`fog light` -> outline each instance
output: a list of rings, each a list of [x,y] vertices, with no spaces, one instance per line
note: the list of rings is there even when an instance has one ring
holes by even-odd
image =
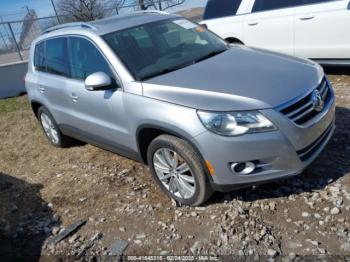
[[[256,166],[253,162],[241,162],[239,163],[232,163],[231,166],[231,170],[234,174],[243,175],[248,175],[252,173],[255,170]]]

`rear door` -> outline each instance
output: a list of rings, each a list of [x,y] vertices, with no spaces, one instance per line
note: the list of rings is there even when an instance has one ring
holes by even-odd
[[[37,85],[38,91],[41,97],[41,101],[49,110],[58,124],[65,123],[71,123],[73,122],[72,118],[66,110],[69,105],[69,101],[66,96],[66,81],[69,74],[69,67],[67,55],[67,39],[64,37],[56,37],[41,42],[35,47],[34,63],[37,79]]]
[[[292,55],[294,54],[294,16],[295,8],[298,4],[300,0],[254,0],[251,9],[251,14],[246,16],[245,27],[245,45],[267,49]]]
[[[302,0],[303,6],[296,8],[295,19],[295,54],[300,57],[320,59],[337,59],[350,58],[350,35],[349,31],[350,21],[350,10],[347,9],[349,2],[348,0]]]

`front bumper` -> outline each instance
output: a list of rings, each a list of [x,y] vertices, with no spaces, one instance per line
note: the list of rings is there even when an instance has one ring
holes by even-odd
[[[270,109],[260,111],[266,116],[278,127],[278,130],[271,132],[251,134],[237,137],[227,137],[219,136],[208,131],[195,137],[193,141],[201,153],[204,159],[210,162],[216,173],[210,177],[212,186],[215,190],[222,191],[227,191],[248,186],[255,185],[300,174],[310,164],[315,160],[330,140],[335,130],[335,99],[332,92],[332,98],[322,113],[322,117],[306,128],[298,126],[277,110]],[[231,163],[247,162],[248,161],[258,163],[262,167],[257,168],[254,172],[248,175],[238,175],[232,172],[230,168]]]

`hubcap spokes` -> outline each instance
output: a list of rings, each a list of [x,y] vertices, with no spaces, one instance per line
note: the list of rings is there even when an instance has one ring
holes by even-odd
[[[50,118],[44,113],[42,113],[40,119],[41,117],[41,122],[45,132],[48,138],[55,144],[57,144],[59,140],[57,131]]]
[[[172,150],[167,148],[159,148],[155,153],[153,157],[154,168],[158,177],[166,189],[177,197],[185,199],[189,199],[194,195],[196,186],[194,177],[191,171],[189,165],[185,161],[179,154]]]

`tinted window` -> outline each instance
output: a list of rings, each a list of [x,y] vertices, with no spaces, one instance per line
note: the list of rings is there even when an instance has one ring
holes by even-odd
[[[113,75],[106,60],[95,46],[89,41],[83,38],[75,37],[69,37],[69,52],[71,73],[71,77],[76,79],[85,80],[87,76],[93,73],[98,72],[103,72],[113,78]]]
[[[255,0],[255,2],[252,11],[253,12],[265,11],[277,9],[291,7],[300,5],[300,4],[298,0]]]
[[[222,17],[235,15],[242,1],[243,0],[209,0],[207,4],[203,18],[204,20]]]
[[[50,39],[46,41],[46,70],[49,74],[50,73],[62,76],[67,76],[69,75],[67,51],[66,38],[56,38],[54,39]]]
[[[302,4],[306,5],[310,4],[314,4],[327,2],[336,1],[334,0],[302,0]]]
[[[41,71],[46,71],[45,53],[45,42],[41,42],[35,47],[34,64],[36,70]]]

